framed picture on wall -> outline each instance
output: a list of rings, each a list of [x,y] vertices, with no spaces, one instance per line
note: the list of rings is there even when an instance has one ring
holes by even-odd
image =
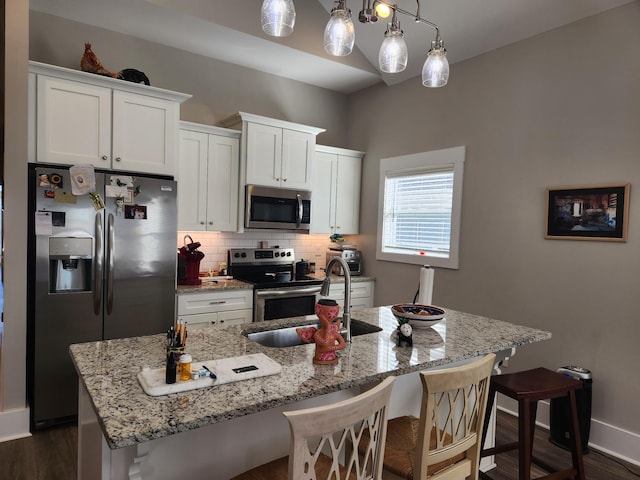
[[[627,238],[629,199],[630,183],[622,184],[595,185],[554,187],[546,189],[546,221],[545,238],[550,239],[581,240],[608,241],[625,242]]]

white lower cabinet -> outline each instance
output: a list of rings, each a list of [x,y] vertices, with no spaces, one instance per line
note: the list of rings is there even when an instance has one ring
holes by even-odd
[[[240,289],[236,290],[208,291],[210,292],[177,294],[178,313],[177,320],[187,321],[190,330],[212,326],[222,327],[222,326],[248,323],[252,322],[253,310],[253,289]]]
[[[354,282],[352,280],[351,287],[351,308],[366,308],[373,307],[374,287],[374,281]],[[332,282],[330,286],[328,298],[335,300],[339,304],[341,308],[344,306],[344,295],[345,283],[340,283]]]

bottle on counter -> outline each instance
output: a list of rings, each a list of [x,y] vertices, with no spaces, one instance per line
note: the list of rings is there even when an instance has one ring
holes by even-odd
[[[180,381],[186,381],[191,380],[191,366],[192,358],[190,354],[186,353],[181,355],[179,360],[180,368],[180,374],[179,372]]]
[[[167,355],[166,371],[165,380],[167,384],[174,384],[176,381],[176,364],[173,352],[168,352]]]

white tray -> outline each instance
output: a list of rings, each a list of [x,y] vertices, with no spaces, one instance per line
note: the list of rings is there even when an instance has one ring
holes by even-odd
[[[179,374],[175,384],[165,384],[165,368],[155,369],[146,368],[139,372],[137,377],[145,393],[151,396],[159,396],[228,383],[281,373],[281,365],[262,353],[201,362],[192,362],[191,370],[200,370],[204,364],[217,376],[216,381],[207,376],[195,380],[179,381]],[[233,369],[256,366],[251,370],[237,372]]]

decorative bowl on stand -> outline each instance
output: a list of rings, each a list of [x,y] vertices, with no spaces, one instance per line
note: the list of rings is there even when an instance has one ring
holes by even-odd
[[[391,311],[400,324],[407,322],[415,328],[424,328],[432,326],[441,321],[445,316],[445,310],[434,306],[408,303],[406,304],[396,304],[391,307]]]

